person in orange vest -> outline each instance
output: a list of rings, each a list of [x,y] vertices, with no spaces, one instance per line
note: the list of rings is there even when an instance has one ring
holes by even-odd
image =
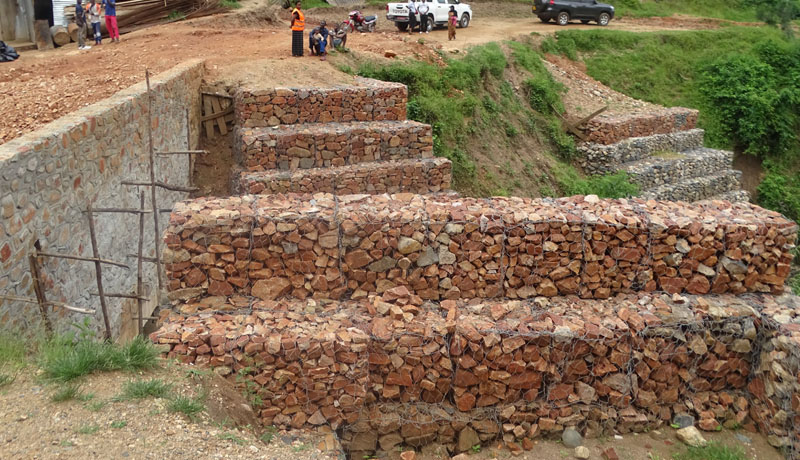
[[[304,14],[301,10],[301,1],[297,1],[294,9],[292,12],[291,28],[292,32],[292,55],[296,57],[303,57],[303,38],[304,34],[305,18]]]

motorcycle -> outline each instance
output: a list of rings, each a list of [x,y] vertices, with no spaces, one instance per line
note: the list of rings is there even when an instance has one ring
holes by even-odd
[[[356,10],[349,13],[349,19],[344,22],[351,32],[356,30],[360,32],[374,32],[377,20],[377,16],[364,16],[360,11]]]

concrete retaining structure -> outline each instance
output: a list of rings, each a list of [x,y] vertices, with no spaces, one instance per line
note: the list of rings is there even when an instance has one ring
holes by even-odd
[[[241,172],[236,190],[243,193],[256,194],[301,193],[330,193],[338,195],[344,195],[360,193],[376,194],[405,192],[423,194],[440,192],[449,189],[451,184],[451,162],[444,158],[413,159],[364,163],[334,168],[320,168],[291,171],[257,172]]]
[[[248,196],[225,199],[202,199],[177,204],[166,233],[169,284],[176,297],[220,296],[220,304],[234,303],[236,294],[271,299],[287,296],[298,298],[359,298],[403,285],[423,299],[439,299],[553,296],[575,294],[585,298],[606,298],[620,292],[663,290],[672,293],[781,292],[787,276],[797,225],[776,213],[749,204],[706,202],[698,205],[635,200],[598,200],[594,197],[577,197],[554,200],[534,200],[515,198],[478,199],[404,194],[335,196],[319,194],[313,196],[293,195]]]
[[[3,220],[0,226],[0,293],[34,298],[28,259],[37,241],[46,252],[92,256],[85,208],[89,206],[139,208],[139,189],[119,184],[124,180],[149,180],[146,87],[142,82],[96,104],[83,108],[44,127],[0,146],[0,185]],[[186,150],[188,133],[191,149],[197,145],[199,133],[199,88],[204,70],[202,61],[192,61],[178,66],[153,78],[152,121],[154,144],[157,150]],[[100,256],[129,264],[131,269],[104,266],[103,279],[106,292],[132,293],[136,286],[136,262],[125,255],[135,252],[138,236],[138,216],[122,214],[99,214],[95,216]],[[93,323],[103,325],[97,296],[89,294],[97,291],[92,263],[43,258],[43,279],[48,299],[97,310]],[[8,327],[33,331],[42,328],[37,305],[0,300],[0,320]],[[186,156],[156,157],[156,180],[176,185],[186,185],[190,172]],[[128,335],[136,301],[108,299],[115,334]],[[144,264],[150,311],[158,301],[156,272],[151,264]],[[57,308],[50,315],[60,329],[82,318]],[[167,209],[176,201],[185,198],[186,194],[158,190],[159,205]],[[146,254],[152,257],[154,240],[152,216],[147,215],[144,245]]]
[[[237,126],[245,128],[275,126],[283,124],[321,123],[363,121],[406,120],[407,88],[403,84],[384,82],[360,77],[356,77],[356,85],[325,88],[274,88],[264,89],[257,86],[242,86],[235,94],[235,110]]]
[[[323,123],[281,126],[277,128],[240,129],[235,144],[240,149],[238,162],[251,172],[277,169],[288,170],[342,166],[368,162],[433,157],[431,126],[411,121],[384,122]]]
[[[669,424],[675,414],[692,414],[702,430],[715,431],[719,425],[760,428],[774,445],[796,453],[800,432],[794,420],[800,387],[794,377],[800,364],[800,320],[793,297],[677,296],[637,293],[600,301],[563,298],[510,301],[426,303],[405,288],[395,288],[379,296],[355,302],[338,303],[254,301],[243,313],[172,313],[165,325],[150,337],[169,348],[168,356],[214,369],[230,378],[254,380],[264,404],[259,414],[266,425],[301,428],[328,424],[340,429],[342,444],[352,457],[434,442],[442,443],[453,452],[469,451],[472,446],[501,438],[512,451],[522,451],[536,437],[558,435],[565,427],[575,427],[588,437],[641,431]]]

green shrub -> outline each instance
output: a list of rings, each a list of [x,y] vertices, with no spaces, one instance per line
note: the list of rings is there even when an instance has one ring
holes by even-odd
[[[170,400],[167,406],[167,411],[175,413],[181,413],[192,419],[196,419],[197,415],[205,410],[205,406],[203,403],[203,396],[193,397],[179,395]]]
[[[81,396],[81,384],[74,382],[70,382],[60,385],[56,390],[50,397],[51,401],[56,402],[63,402],[71,400],[76,399]]]
[[[568,196],[573,195],[587,195],[594,194],[601,198],[622,198],[634,196],[639,193],[639,187],[629,181],[627,173],[623,172],[601,176],[593,176],[586,178],[582,178],[574,168],[567,164],[560,164],[553,170],[556,181],[564,194]]]

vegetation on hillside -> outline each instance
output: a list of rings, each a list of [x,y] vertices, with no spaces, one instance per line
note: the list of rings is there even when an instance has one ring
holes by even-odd
[[[452,160],[456,190],[473,195],[502,195],[549,196],[580,193],[595,193],[605,197],[629,196],[638,190],[622,174],[610,180],[604,178],[583,178],[568,164],[576,156],[574,139],[564,132],[559,116],[565,110],[560,98],[564,88],[554,80],[543,64],[541,53],[528,43],[508,42],[501,45],[494,43],[471,48],[467,55],[458,59],[447,59],[445,67],[417,61],[408,61],[383,65],[370,61],[357,63],[355,72],[363,76],[407,84],[409,91],[408,118],[433,125],[434,153]],[[519,142],[524,137],[529,143]],[[493,163],[501,163],[497,168]]]
[[[603,30],[559,32],[557,39],[546,40],[542,45],[545,51],[583,59],[590,75],[615,89],[637,98],[669,106],[680,105],[701,109],[700,126],[706,129],[706,144],[713,147],[728,148],[758,156],[762,160],[766,174],[758,190],[758,203],[800,221],[800,98],[800,40],[787,38],[779,29],[767,27],[732,27],[717,30],[679,32],[633,33]]]

